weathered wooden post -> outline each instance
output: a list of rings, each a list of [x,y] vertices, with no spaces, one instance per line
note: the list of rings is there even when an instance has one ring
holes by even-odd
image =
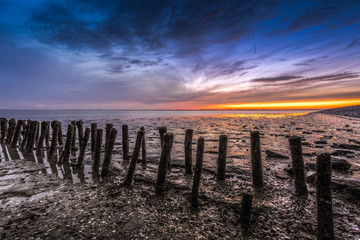
[[[45,144],[48,148],[49,145],[50,137],[50,122],[48,121],[46,121],[47,125],[47,130],[45,136]]]
[[[171,162],[171,154],[169,154],[167,158],[167,168],[170,172],[172,167]],[[174,134],[171,135],[171,141],[170,139],[171,144],[171,148],[172,148],[174,140]]]
[[[40,124],[41,123],[37,122],[37,128],[36,128],[34,136],[35,144],[36,148],[38,145],[38,143],[40,135]]]
[[[300,195],[307,195],[308,191],[307,192],[307,187],[305,182],[305,178],[304,163],[302,151],[301,137],[294,136],[289,138],[289,142],[291,153],[292,160],[292,164],[294,175],[296,193]]]
[[[75,121],[71,121],[71,123],[74,127],[74,132],[72,142],[72,151],[75,151],[76,153],[76,136],[77,122]]]
[[[137,134],[135,145],[133,152],[132,158],[130,163],[129,166],[126,178],[123,184],[124,185],[131,185],[136,166],[137,161],[139,156],[143,138],[144,132],[140,130]]]
[[[66,138],[65,149],[64,149],[62,162],[65,163],[69,163],[70,156],[71,152],[72,142],[73,135],[75,130],[73,125],[71,124],[68,125],[68,126]]]
[[[55,125],[57,122],[58,121],[54,120],[52,121],[51,122],[51,126],[50,124],[52,131],[54,129]],[[29,121],[29,120],[28,119],[28,121]]]
[[[103,129],[97,129],[96,148],[95,147],[94,162],[92,168],[93,173],[92,174],[94,179],[98,179],[99,177],[99,170],[101,155],[102,137],[103,133]]]
[[[165,133],[164,136],[164,145],[162,149],[161,154],[158,171],[157,180],[155,188],[155,192],[156,194],[160,194],[164,192],[167,173],[167,159],[170,158],[171,150],[173,144],[172,140],[173,142],[174,136],[173,138],[173,133]]]
[[[26,147],[27,152],[31,153],[33,151],[35,142],[36,134],[37,130],[39,127],[39,122],[37,121],[33,121],[31,124],[30,129],[28,143]]]
[[[164,142],[164,134],[167,133],[167,127],[160,127],[159,130],[160,137],[160,141],[161,149],[163,148]]]
[[[185,148],[185,174],[192,174],[192,143],[193,133],[193,129],[186,129],[185,140],[184,146]]]
[[[28,147],[31,145],[32,137],[34,136],[32,136],[34,132],[34,121],[32,121],[28,123],[29,127],[28,125],[27,134],[27,139],[25,147],[26,151],[27,150],[31,147]]]
[[[260,188],[264,186],[263,181],[262,162],[261,158],[260,141],[260,135],[259,131],[252,131],[251,134],[251,160],[252,170],[253,186],[256,188]]]
[[[6,119],[4,118],[0,118],[0,143],[3,143],[4,129],[4,123]]]
[[[23,139],[20,146],[20,149],[25,149],[25,147],[26,147],[29,136],[31,123],[32,122],[31,120],[27,120],[26,123],[25,125],[24,123]]]
[[[77,163],[77,168],[80,169],[83,165],[85,154],[86,148],[90,135],[90,128],[86,128],[85,130],[85,134],[83,140],[83,144],[81,148]]]
[[[253,195],[245,193],[246,194],[243,194],[241,206],[240,213],[240,217],[239,221],[241,225],[245,227],[249,225],[251,217],[251,211],[252,205]]]
[[[45,121],[41,122],[41,132],[39,140],[37,145],[37,149],[36,153],[39,155],[41,155],[41,152],[43,148],[43,144],[47,134],[49,131],[49,123]]]
[[[217,179],[219,180],[223,180],[225,179],[226,165],[227,149],[227,145],[228,137],[225,135],[220,135],[219,140],[219,145],[218,160]]]
[[[317,240],[335,240],[334,232],[333,217],[332,205],[331,182],[331,157],[329,153],[324,153],[317,156],[316,167],[316,192],[317,214],[317,221],[318,225],[317,234]]]
[[[58,145],[61,146],[63,145],[63,137],[62,124],[60,122],[56,121],[56,123],[59,123],[58,138]]]
[[[6,144],[10,145],[12,141],[16,126],[16,120],[14,119],[10,119],[9,121],[9,125],[8,132],[6,140]]]
[[[16,148],[18,142],[20,137],[21,131],[22,125],[23,127],[23,122],[22,120],[18,120],[17,123],[14,134],[13,139],[11,144],[11,148]]]
[[[146,139],[145,128],[143,127],[141,127],[141,131],[143,131],[144,132],[142,141],[142,145],[141,150],[142,148],[142,165],[145,165],[147,162],[146,147]]]
[[[115,142],[117,135],[117,129],[113,128],[112,128],[109,135],[108,145],[106,150],[102,169],[101,176],[103,179],[107,177],[109,174],[109,170],[111,162],[112,154]]]
[[[200,184],[202,167],[203,163],[204,142],[204,138],[202,137],[201,137],[198,139],[197,148],[196,163],[192,189],[191,198],[191,207],[197,209],[198,207],[198,196]]]
[[[111,123],[107,123],[106,126],[105,131],[106,131],[105,135],[106,133],[105,138],[105,153],[108,146],[110,139],[110,135],[111,131],[113,128],[113,124]]]
[[[129,138],[128,125],[124,124],[126,125],[122,125],[122,140],[123,156],[123,161],[127,161],[129,158]]]
[[[91,123],[91,152],[93,153],[95,152],[96,140],[97,124],[98,123]]]
[[[1,122],[1,137],[0,141],[1,139],[0,143],[4,143],[5,141],[6,135],[7,137],[8,125],[8,120],[4,118],[3,118]]]
[[[78,136],[79,146],[79,150],[81,150],[83,138],[84,131],[83,130],[83,122],[84,121],[80,120],[78,121],[77,122]]]
[[[57,144],[58,140],[58,136],[60,127],[60,123],[55,123],[53,129],[52,133],[52,137],[51,144],[49,152],[49,157],[47,158],[52,159],[56,151]]]

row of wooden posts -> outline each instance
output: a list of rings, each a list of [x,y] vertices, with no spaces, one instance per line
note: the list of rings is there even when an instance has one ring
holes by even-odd
[[[57,145],[63,145],[61,123],[56,121],[49,122],[45,121],[41,122],[28,120],[27,121],[1,118],[0,123],[1,128],[0,135],[0,142],[16,149],[18,143],[21,150],[32,152],[35,145],[37,154],[41,154],[44,141],[49,147],[49,140],[50,124],[52,128],[52,138],[48,158],[53,158],[56,151]],[[317,157],[316,168],[317,210],[318,232],[318,239],[334,239],[331,193],[331,156],[325,152]],[[86,147],[91,133],[91,152],[95,154],[92,169],[94,178],[99,178],[99,171],[103,133],[103,129],[97,129],[97,123],[91,123],[91,128],[83,129],[83,121],[74,121],[68,125],[65,145],[59,163],[69,163],[71,151],[76,149],[76,128],[78,132],[79,155],[76,165],[79,169],[83,166]],[[156,194],[164,193],[167,173],[171,167],[171,160],[170,155],[173,144],[174,137],[173,133],[168,133],[166,127],[159,127],[161,153],[155,190]],[[300,137],[294,136],[289,138],[296,195],[307,196],[308,192],[306,184],[301,139]],[[260,135],[259,131],[251,131],[250,135],[251,149],[251,163],[253,187],[258,190],[264,187],[261,156]],[[145,130],[143,126],[137,133],[135,145],[125,180],[122,185],[131,185],[139,156],[142,149],[142,164],[146,164],[146,153]],[[203,162],[204,144],[204,138],[200,137],[197,142],[196,163],[194,170],[194,174],[192,190],[190,201],[193,208],[198,208],[198,196]],[[101,174],[102,179],[109,175],[109,169],[114,145],[118,131],[114,128],[112,123],[107,123],[105,130],[105,154]],[[225,179],[228,136],[222,134],[219,139],[219,147],[217,165],[217,179],[221,181]],[[193,170],[192,161],[192,155],[193,129],[187,129],[185,135],[185,174],[192,174]],[[240,222],[244,225],[249,224],[253,195],[244,193],[240,210],[241,214]],[[122,125],[122,136],[123,158],[125,162],[130,159],[128,125]],[[21,133],[23,137],[21,142]]]

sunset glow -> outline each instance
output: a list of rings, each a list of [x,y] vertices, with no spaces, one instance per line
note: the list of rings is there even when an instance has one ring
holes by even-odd
[[[349,106],[354,105],[360,105],[360,99],[353,99],[351,100],[341,100],[323,101],[301,102],[280,102],[270,103],[272,102],[266,103],[253,103],[239,104],[235,104],[215,105],[210,108],[217,109],[320,109],[333,108]]]

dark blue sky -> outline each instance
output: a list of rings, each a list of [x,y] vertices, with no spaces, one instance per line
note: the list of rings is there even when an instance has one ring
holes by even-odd
[[[25,0],[0,0],[0,108],[33,109],[122,109],[205,108],[217,105],[276,102],[299,102],[360,99],[360,1],[296,1],[292,0],[204,1],[103,1],[67,0],[57,1]]]

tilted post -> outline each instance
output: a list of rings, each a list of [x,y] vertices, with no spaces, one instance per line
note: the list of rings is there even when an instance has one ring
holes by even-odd
[[[161,154],[157,178],[155,189],[155,193],[158,194],[164,193],[163,192],[165,188],[165,185],[167,173],[167,159],[170,158],[172,145],[173,145],[173,141],[174,137],[173,133],[165,133],[164,136],[164,145],[162,149]]]
[[[204,143],[204,139],[205,138],[201,137],[198,139],[197,150],[196,161],[194,177],[193,182],[191,197],[191,207],[197,209],[198,207],[198,195],[200,186],[201,174],[203,162]]]
[[[132,158],[130,163],[129,166],[126,178],[123,184],[124,185],[131,185],[133,178],[136,166],[137,161],[139,156],[142,142],[144,132],[140,130],[141,131],[138,131],[134,149]]]
[[[192,174],[192,143],[193,133],[193,129],[186,129],[185,140],[184,146],[185,148],[185,173],[188,174]]]
[[[112,155],[113,150],[115,142],[117,135],[117,129],[113,128],[112,128],[109,135],[109,139],[107,148],[105,152],[105,155],[102,170],[101,175],[103,179],[109,175],[109,171]]]

